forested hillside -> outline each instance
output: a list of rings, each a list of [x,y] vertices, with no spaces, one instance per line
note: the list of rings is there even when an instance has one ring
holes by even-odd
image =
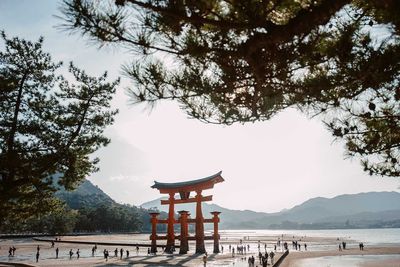
[[[150,218],[148,214],[149,210],[131,205],[121,204],[117,203],[99,188],[91,183],[89,180],[85,180],[74,191],[67,191],[61,187],[55,194],[57,201],[64,202],[64,207],[55,211],[40,217],[23,221],[2,232],[2,234],[17,233],[41,233],[54,234],[96,232],[129,232],[140,231],[147,232],[151,230],[151,226],[149,222]],[[57,176],[54,176],[54,183],[57,183]],[[166,213],[162,213],[160,217],[166,217]],[[163,230],[161,225],[159,230]]]

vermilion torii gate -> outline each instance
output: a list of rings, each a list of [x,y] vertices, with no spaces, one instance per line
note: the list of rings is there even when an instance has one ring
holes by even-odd
[[[169,205],[168,220],[161,220],[157,218],[160,213],[151,213],[152,233],[150,237],[152,246],[151,247],[151,252],[156,253],[157,244],[156,240],[167,239],[166,251],[170,252],[171,248],[175,246],[175,239],[180,239],[180,254],[186,254],[188,250],[188,240],[196,240],[196,253],[205,253],[204,239],[210,239],[214,240],[214,253],[219,253],[219,237],[218,230],[219,216],[220,212],[212,212],[214,218],[208,219],[204,219],[202,212],[202,201],[212,201],[212,195],[206,196],[202,196],[202,191],[213,188],[215,183],[219,183],[224,181],[221,175],[222,171],[216,174],[205,178],[183,182],[173,183],[161,183],[156,181],[152,187],[159,190],[161,194],[169,194],[169,200],[161,200],[161,205]],[[179,211],[180,216],[178,220],[175,220],[174,215],[175,212],[174,207],[175,204],[182,204],[185,203],[196,203],[196,215],[195,219],[191,219],[188,211]],[[167,236],[159,236],[156,232],[157,223],[163,223],[167,224]],[[213,236],[207,237],[204,234],[204,223],[214,223],[214,232]],[[188,223],[195,223],[195,236],[189,236],[188,231]],[[174,224],[180,224],[181,232],[179,236],[175,236],[174,229]],[[192,191],[197,193],[194,197],[189,197]],[[175,200],[175,194],[179,194],[179,198]]]

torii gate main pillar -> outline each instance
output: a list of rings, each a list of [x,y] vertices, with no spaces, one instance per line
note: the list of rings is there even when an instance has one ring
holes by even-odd
[[[196,196],[196,225],[195,229],[196,241],[196,253],[205,253],[204,234],[204,218],[202,212],[202,197],[201,192],[203,191],[196,191],[197,195]]]

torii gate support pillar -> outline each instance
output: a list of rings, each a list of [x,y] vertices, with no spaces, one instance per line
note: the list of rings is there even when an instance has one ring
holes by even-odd
[[[220,212],[215,211],[210,213],[213,215],[212,221],[213,219],[214,231],[213,238],[214,244],[214,246],[213,253],[220,253],[219,246],[219,241],[220,237],[218,231],[218,224],[220,220],[219,217],[218,217],[221,212]]]
[[[157,232],[156,234],[157,227],[156,229],[157,225],[158,218],[157,218],[159,214],[158,212],[152,212],[151,214],[150,212],[151,218],[152,229],[151,240],[151,253],[156,253],[157,251],[157,242],[156,244],[157,237]]]
[[[179,222],[180,220],[180,226],[181,230],[180,237],[180,249],[179,254],[187,254],[187,253],[189,249],[188,240],[188,218],[189,214],[188,211],[182,210],[183,211],[179,211],[180,217]]]

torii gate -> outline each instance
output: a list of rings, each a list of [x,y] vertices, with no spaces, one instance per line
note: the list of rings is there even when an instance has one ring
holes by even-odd
[[[173,183],[162,183],[155,181],[153,186],[151,187],[159,190],[161,194],[169,194],[169,200],[161,200],[161,205],[169,205],[168,220],[161,220],[156,217],[160,214],[156,212],[151,213],[152,233],[150,237],[152,246],[150,251],[154,254],[157,250],[156,240],[163,239],[167,239],[166,250],[168,253],[175,244],[175,239],[180,239],[180,254],[186,254],[188,250],[188,240],[196,240],[196,253],[205,253],[204,239],[214,239],[214,253],[219,253],[219,237],[218,230],[219,216],[220,212],[212,212],[214,218],[208,219],[204,219],[202,212],[202,208],[201,203],[204,201],[212,201],[212,195],[206,196],[202,196],[202,191],[213,188],[215,184],[225,181],[221,176],[222,170],[216,174],[205,178],[183,182]],[[196,203],[196,215],[195,219],[190,219],[188,211],[179,211],[180,216],[179,220],[175,220],[174,215],[174,204],[190,203],[194,202]],[[168,224],[166,237],[157,235],[156,230],[157,223],[164,223]],[[204,223],[214,223],[214,234],[210,237],[205,237],[204,232]],[[188,236],[188,223],[195,223],[195,237]],[[175,238],[174,225],[179,223],[181,227],[181,235]],[[192,191],[196,192],[196,196],[190,197]],[[175,194],[179,193],[180,199],[175,199]]]

